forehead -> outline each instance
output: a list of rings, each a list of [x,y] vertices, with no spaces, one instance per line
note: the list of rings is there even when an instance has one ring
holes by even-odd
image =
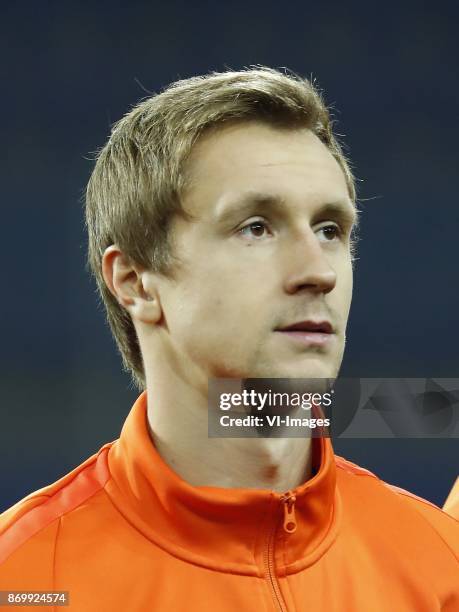
[[[187,165],[187,186],[184,201],[191,212],[205,212],[206,207],[216,208],[246,192],[262,192],[284,200],[296,201],[301,200],[320,203],[349,200],[349,192],[343,171],[329,150],[312,131],[306,128],[282,128],[259,122],[252,121],[234,123],[214,129],[202,136],[193,149]]]

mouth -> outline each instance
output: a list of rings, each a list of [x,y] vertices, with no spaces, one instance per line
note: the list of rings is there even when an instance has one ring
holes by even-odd
[[[278,333],[298,343],[308,346],[327,347],[335,336],[335,331],[330,321],[326,320],[317,321],[309,320],[305,320],[274,330]]]

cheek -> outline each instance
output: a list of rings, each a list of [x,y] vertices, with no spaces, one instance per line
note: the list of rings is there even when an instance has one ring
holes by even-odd
[[[352,295],[353,285],[353,272],[352,263],[349,259],[345,264],[344,263],[338,272],[338,276],[342,289],[343,296],[346,301],[349,301]]]
[[[349,316],[352,298],[353,290],[353,276],[351,273],[346,279],[345,287],[343,288],[342,303],[342,309],[343,323],[346,324]]]
[[[206,264],[190,268],[180,281],[167,296],[167,304],[170,310],[170,329],[173,336],[177,334],[188,343],[193,342],[201,346],[206,344],[214,345],[222,338],[233,344],[242,338],[250,334],[256,322],[256,313],[261,314],[260,305],[268,301],[269,295],[262,295],[268,291],[266,282],[257,287],[259,281],[266,273],[265,269],[249,275],[246,264],[238,264],[228,257],[223,261],[218,258],[207,258]],[[228,266],[230,260],[232,265]]]
[[[234,302],[214,295],[206,289],[193,298],[189,298],[189,308],[178,323],[172,334],[176,350],[190,360],[203,369],[211,376],[228,376],[236,372],[236,368],[243,361],[244,347],[249,339],[247,328],[243,324],[247,317],[241,317],[241,309],[235,307]]]
[[[350,267],[348,285],[347,299],[348,299],[349,306],[352,299],[353,289],[353,280],[354,282],[352,265],[350,265]]]
[[[225,327],[223,323],[231,313],[231,308],[222,296],[215,293],[211,285],[202,283],[182,288],[170,297],[170,315],[168,319],[169,330],[174,341],[189,346],[201,346],[212,342],[212,337],[217,335]]]

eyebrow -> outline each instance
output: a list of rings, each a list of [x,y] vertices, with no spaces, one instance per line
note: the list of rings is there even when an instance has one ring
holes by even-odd
[[[216,212],[216,218],[217,222],[224,224],[232,222],[241,216],[247,214],[253,214],[257,212],[279,212],[286,207],[286,202],[284,198],[276,195],[256,192],[251,192],[240,197],[236,200],[228,203],[222,206],[221,210]],[[319,206],[315,212],[314,216],[329,216],[340,219],[346,226],[356,228],[358,224],[358,209],[348,200],[329,202]]]

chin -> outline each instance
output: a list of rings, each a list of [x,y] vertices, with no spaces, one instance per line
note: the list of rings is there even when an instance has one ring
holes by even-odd
[[[276,378],[300,378],[304,379],[319,378],[336,378],[339,371],[339,366],[314,357],[306,362],[298,363],[287,366],[274,366],[273,371],[274,373],[269,377]]]

